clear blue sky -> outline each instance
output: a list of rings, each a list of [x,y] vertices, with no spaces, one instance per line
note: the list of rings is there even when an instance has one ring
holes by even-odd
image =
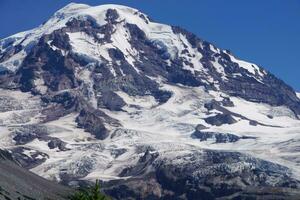
[[[15,33],[36,27],[47,19],[57,10],[70,2],[77,2],[86,3],[90,5],[96,5],[108,3],[113,3],[127,5],[138,9],[144,12],[157,21],[173,25],[179,25],[198,35],[199,37],[215,44],[219,47],[226,49],[230,49],[234,54],[243,59],[257,63],[273,73],[300,92],[300,0],[109,0],[75,0],[71,1],[67,0],[0,0],[0,39]]]

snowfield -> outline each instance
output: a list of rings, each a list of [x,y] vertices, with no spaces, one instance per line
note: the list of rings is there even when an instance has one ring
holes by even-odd
[[[121,127],[110,127],[112,136],[102,141],[97,140],[90,134],[77,127],[74,113],[58,120],[44,124],[52,137],[58,138],[67,144],[68,151],[61,151],[56,148],[51,150],[45,141],[36,139],[22,146],[46,154],[50,157],[43,163],[31,170],[48,179],[59,180],[59,175],[62,170],[74,175],[82,176],[82,179],[93,180],[100,178],[104,180],[119,179],[118,174],[126,167],[134,165],[141,156],[135,152],[137,147],[151,147],[162,156],[175,157],[180,153],[187,152],[194,150],[209,149],[236,151],[246,153],[290,168],[298,178],[300,171],[298,163],[300,152],[294,150],[300,141],[300,121],[295,119],[286,107],[274,107],[264,104],[251,103],[241,99],[232,98],[235,106],[227,109],[245,116],[250,119],[263,123],[269,126],[250,126],[248,120],[240,119],[235,124],[218,126],[211,126],[203,120],[207,116],[202,106],[207,102],[216,97],[207,93],[201,88],[170,85],[163,85],[162,87],[172,92],[173,96],[165,104],[159,105],[150,97],[134,97],[119,93],[127,104],[123,111],[111,111],[107,109],[101,109],[109,116],[121,122]],[[197,139],[190,137],[198,123],[207,126],[206,131],[225,133],[233,133],[239,136],[249,136],[257,138],[241,140],[234,143],[217,143],[213,140],[201,142]],[[18,126],[24,123],[6,120],[2,125],[1,144],[0,148],[10,148],[14,146],[12,136],[9,131],[11,126]],[[0,119],[8,119],[7,115],[18,115],[23,110],[1,111]],[[38,100],[26,105],[28,113],[34,110],[34,106],[38,107]],[[3,90],[0,97],[13,98],[14,94]],[[32,124],[36,123],[36,117],[34,117],[26,124]],[[20,93],[19,96],[30,99],[30,95]],[[271,119],[266,116],[271,113],[276,115]],[[123,153],[117,157],[117,152]],[[132,105],[139,105],[138,109]],[[22,153],[28,155],[30,151]],[[281,127],[272,127],[274,124]]]

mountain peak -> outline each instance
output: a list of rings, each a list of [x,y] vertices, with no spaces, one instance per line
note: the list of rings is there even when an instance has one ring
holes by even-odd
[[[246,185],[273,187],[289,187],[300,188],[300,183],[294,179],[300,170],[298,164],[299,129],[300,101],[293,89],[260,66],[236,58],[232,53],[225,51],[181,28],[153,22],[143,13],[129,7],[109,4],[94,7],[82,4],[69,4],[54,14],[46,23],[32,30],[15,35],[0,41],[0,124],[5,132],[0,141],[0,147],[9,147],[12,153],[21,164],[42,176],[71,184],[81,181],[100,179],[104,181],[114,180],[113,187],[124,188],[125,183],[127,190],[111,188],[112,195],[116,196],[118,191],[127,195],[137,194],[128,199],[149,198],[160,198],[176,199],[171,195],[203,197],[207,195],[211,199],[219,198],[219,194],[234,195],[244,189]],[[162,191],[154,194],[139,194],[145,191],[136,188],[146,188],[150,185]],[[288,151],[292,156],[286,157]],[[258,191],[256,187],[250,191]],[[191,183],[183,186],[182,183]]]
[[[72,18],[78,18],[91,17],[98,22],[99,27],[100,26],[105,24],[106,12],[109,10],[116,10],[116,12],[118,12],[122,19],[120,20],[126,19],[130,21],[129,18],[131,18],[139,13],[140,13],[138,10],[133,8],[121,5],[113,4],[105,4],[97,6],[90,6],[86,4],[84,4],[70,3],[58,11],[54,14],[54,18],[59,18],[60,20]]]
[[[57,11],[56,13],[65,13],[76,12],[76,11],[78,12],[79,10],[91,8],[89,7],[92,7],[87,4],[84,4],[71,2],[71,3],[68,4],[62,8]]]

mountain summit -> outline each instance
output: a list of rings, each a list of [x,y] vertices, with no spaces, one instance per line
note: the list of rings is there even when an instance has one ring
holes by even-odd
[[[297,195],[296,189],[300,187],[299,176],[300,112],[300,99],[292,88],[258,65],[244,61],[187,31],[179,27],[165,25],[154,22],[146,15],[135,9],[118,5],[104,5],[93,7],[86,5],[72,3],[58,11],[46,22],[37,28],[11,36],[0,41],[0,111],[1,135],[0,148],[9,149],[14,157],[22,166],[43,177],[70,185],[86,184],[97,179],[102,180],[106,192],[117,199],[190,199],[249,198],[262,195],[266,198],[276,197],[290,199]]]

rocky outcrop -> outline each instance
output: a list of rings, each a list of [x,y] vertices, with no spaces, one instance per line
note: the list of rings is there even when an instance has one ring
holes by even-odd
[[[233,124],[237,122],[231,115],[227,114],[217,114],[217,115],[210,117],[204,119],[206,123],[217,126],[220,126],[224,124]]]
[[[48,143],[48,147],[51,149],[55,149],[56,148],[60,150],[61,151],[67,151],[68,149],[66,146],[67,143],[66,143],[61,140],[57,138],[55,138],[51,139]]]
[[[285,104],[297,114],[299,114],[300,104],[293,89],[281,80],[277,78],[269,72],[265,72],[261,67],[254,76],[251,74],[237,63],[231,59],[232,54],[228,51],[222,51],[219,53],[212,51],[210,47],[216,48],[213,45],[200,39],[195,35],[179,27],[173,27],[173,32],[184,34],[192,46],[202,53],[203,56],[200,61],[204,67],[209,69],[209,76],[214,78],[220,87],[221,90],[230,95],[233,96],[241,97],[249,101],[266,103],[271,105],[278,106]],[[219,72],[215,70],[210,61],[215,61],[218,59],[219,64],[223,65],[227,79],[223,79]],[[258,74],[259,71],[265,74],[264,76],[260,77]],[[212,86],[205,84],[208,89]],[[233,74],[241,74],[241,76],[236,76]],[[216,89],[213,85],[211,89]],[[279,88],[280,92],[276,92]],[[202,79],[206,78],[200,76]],[[261,78],[263,80],[258,81]]]
[[[117,199],[184,199],[189,200],[214,199],[218,198],[223,199],[238,199],[257,198],[262,197],[266,199],[297,199],[299,185],[298,181],[289,177],[287,168],[242,154],[235,152],[226,152],[206,150],[201,152],[193,152],[188,156],[184,156],[185,164],[182,163],[179,165],[175,163],[184,158],[180,156],[170,160],[165,160],[157,158],[148,163],[147,169],[134,178],[130,178],[122,180],[112,181],[104,186],[104,190],[113,197]]]
[[[13,138],[17,145],[21,145],[26,144],[34,140],[34,139],[46,137],[48,134],[46,127],[41,125],[26,125],[19,127],[15,128],[14,133],[15,136]]]
[[[208,141],[213,141],[216,143],[229,143],[236,142],[241,139],[255,139],[255,137],[243,136],[241,137],[230,133],[226,133],[208,132],[196,130],[192,135],[192,137],[197,138],[195,139],[200,139],[200,141],[205,141],[210,140]]]
[[[48,155],[42,152],[38,151],[25,147],[18,146],[9,150],[11,151],[14,161],[16,162],[22,167],[26,169],[31,169],[45,162],[49,157]]]
[[[12,155],[10,155],[12,154],[7,151],[3,150],[0,149],[0,158],[1,162],[3,160],[9,160],[14,162],[14,159]]]
[[[13,131],[14,136],[13,139],[16,143],[16,147],[10,149],[12,153],[15,160],[23,167],[27,169],[31,169],[41,164],[46,161],[50,157],[46,154],[30,148],[24,147],[23,146],[35,140],[46,142],[49,148],[52,149],[56,148],[60,151],[66,151],[70,150],[66,147],[66,143],[58,138],[53,137],[49,136],[49,131],[47,126],[37,124],[35,125],[24,125],[19,127],[15,127]]]
[[[101,120],[101,115],[99,115],[100,111],[90,111],[82,110],[76,119],[76,121],[78,125],[78,127],[82,128],[94,135],[97,139],[101,139],[102,140],[106,138],[109,134],[108,130],[106,129],[102,119]]]
[[[116,94],[116,93],[109,91],[102,93],[102,97],[100,99],[99,97],[98,105],[99,107],[103,106],[108,109],[114,111],[119,111],[123,108],[122,107],[126,105],[126,104],[123,99]]]

